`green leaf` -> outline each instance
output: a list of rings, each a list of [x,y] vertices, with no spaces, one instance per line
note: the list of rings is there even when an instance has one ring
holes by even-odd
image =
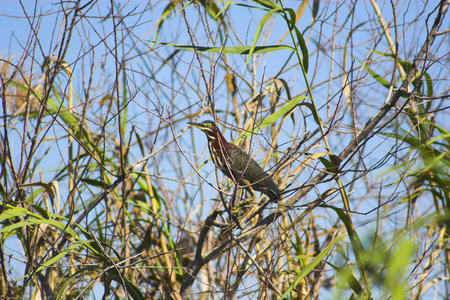
[[[225,11],[230,5],[231,7],[231,3],[232,5],[234,1],[232,0],[228,0],[224,5],[222,8],[217,14],[214,18],[216,19],[219,15],[221,15],[223,11]]]
[[[435,167],[438,163],[442,161],[442,160],[445,161],[444,159],[450,154],[450,151],[446,151],[437,156],[427,160],[427,163],[424,169],[423,169],[417,174],[419,175],[427,172],[431,169]]]
[[[339,167],[341,162],[339,157],[336,155],[331,153],[329,154],[330,160],[327,159],[323,157],[318,157],[318,158],[326,168],[328,172],[332,173],[336,173],[339,171]]]
[[[175,44],[159,42],[154,42],[164,45],[176,48],[181,49],[192,51],[197,50],[195,51],[205,52],[218,53],[231,54],[246,55],[250,53],[251,47],[244,46],[234,47],[212,47],[198,46]],[[260,46],[254,47],[253,53],[257,54],[262,53],[266,53],[281,50],[294,50],[292,47],[284,45],[268,45],[266,46]]]
[[[360,239],[352,224],[351,220],[344,210],[336,207],[330,206],[337,214],[338,216],[344,224],[352,245],[353,252],[355,256],[358,267],[360,271],[361,275],[367,283],[367,274],[365,266],[362,260],[363,250],[364,250]]]
[[[274,1],[264,0],[253,0],[253,2],[254,2],[269,9],[276,9],[281,10],[281,6],[280,8]]]
[[[126,288],[129,294],[136,300],[142,300],[146,299],[140,291],[138,287],[137,287],[130,281],[125,278],[124,277]]]
[[[87,183],[92,186],[103,188],[104,188],[106,183],[105,183],[101,181],[96,179],[86,178],[81,178],[81,181]]]
[[[3,211],[0,215],[0,222],[2,222],[5,220],[21,216],[25,216],[29,213],[28,212],[25,208],[19,207],[16,207],[12,208],[4,210]],[[1,232],[1,228],[0,230]]]
[[[334,247],[337,242],[341,240],[344,236],[341,236],[336,238],[315,257],[313,258],[309,264],[305,266],[300,274],[296,277],[294,281],[283,294],[280,298],[281,299],[287,298],[287,297],[300,282],[315,268],[318,264],[324,260],[326,256],[328,256],[331,251]]]
[[[295,36],[297,37],[297,41],[293,41],[297,46],[297,42],[298,43],[302,52],[302,64],[305,72],[307,73],[309,65],[309,60],[307,47],[303,37],[296,25],[296,16],[295,12],[291,9],[287,8],[288,9],[284,9],[284,12],[288,12],[289,18],[285,15],[283,15],[283,17],[286,21],[288,24],[289,30],[295,32]]]
[[[210,0],[200,0],[199,2],[204,6],[209,16],[216,20],[220,15],[220,11],[219,8],[215,2],[216,1]]]
[[[45,268],[52,266],[53,264],[57,262],[69,253],[74,250],[80,247],[83,243],[81,242],[78,242],[74,243],[62,251],[61,251],[50,259],[42,264],[42,265],[38,267],[36,271],[32,271],[33,274],[38,272],[44,269]]]
[[[252,44],[250,48],[249,54],[247,58],[246,65],[253,54],[260,35],[263,28],[268,19],[275,13],[279,11],[278,7],[277,9],[276,7],[275,9],[273,9],[268,12],[263,16],[258,25],[257,28]]]
[[[170,2],[165,8],[161,16],[156,22],[154,26],[157,26],[156,36],[156,40],[157,38],[164,22],[172,11],[174,11],[176,7],[176,3],[172,1],[170,1]],[[153,30],[156,27],[153,27],[152,32]]]
[[[385,79],[369,68],[366,63],[363,63],[357,59],[356,59],[359,63],[363,65],[364,69],[378,82],[386,88],[389,89],[390,87],[390,83]]]
[[[314,0],[313,3],[312,16],[314,20],[317,18],[317,13],[318,15],[320,1],[318,0]]]
[[[266,118],[264,119],[260,125],[256,126],[254,131],[252,132],[248,131],[238,138],[237,140],[244,139],[248,138],[251,135],[258,132],[271,125],[288,113],[298,105],[300,101],[308,97],[304,96],[300,96],[295,98],[290,101]]]
[[[73,133],[75,137],[79,138],[83,137],[87,143],[86,146],[93,146],[88,133],[80,124],[79,119],[70,112],[62,103],[57,93],[55,93],[56,97],[59,98],[59,103],[52,98],[51,97],[47,98],[45,105],[47,109],[50,113],[55,115],[62,119],[64,123],[68,125],[70,129]],[[37,91],[27,87],[20,83],[15,81],[9,82],[14,86],[23,91],[28,92],[28,91],[34,96],[39,99],[40,103],[43,95]],[[101,149],[97,149],[98,153],[102,153]]]
[[[51,225],[70,235],[75,238],[78,238],[78,236],[74,230],[69,226],[61,222],[54,220],[48,219],[44,219],[32,217],[26,220],[9,225],[2,228],[0,228],[0,233],[7,232],[9,232],[18,228],[19,228],[31,225],[37,225],[46,224]]]
[[[399,244],[394,250],[390,258],[385,279],[385,283],[387,290],[391,293],[392,299],[397,300],[401,300],[406,299],[407,292],[409,288],[405,279],[405,274],[409,267],[411,259],[416,249],[416,245],[412,241],[408,239],[403,239]]]

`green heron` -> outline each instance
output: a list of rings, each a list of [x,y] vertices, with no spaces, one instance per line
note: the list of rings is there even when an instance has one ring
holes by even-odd
[[[271,176],[266,173],[259,165],[256,161],[251,158],[247,153],[235,145],[226,141],[226,140],[213,121],[206,120],[200,123],[189,122],[189,124],[200,129],[206,134],[208,141],[208,146],[211,157],[216,167],[220,169],[225,175],[241,186],[250,187],[267,195],[271,201],[276,202],[281,198],[281,192],[278,187],[274,182]]]

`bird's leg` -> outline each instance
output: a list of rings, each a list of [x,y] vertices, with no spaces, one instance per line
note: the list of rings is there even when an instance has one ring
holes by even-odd
[[[243,229],[242,228],[236,215],[234,214],[235,210],[235,204],[237,196],[238,186],[236,183],[235,186],[231,199],[230,206],[231,215],[230,213],[230,223],[232,226],[234,222],[238,228],[241,229]]]
[[[236,183],[232,196],[230,203],[229,219],[229,223],[219,231],[218,240],[221,242],[225,241],[225,240],[228,236],[230,240],[233,238],[233,229],[238,228],[242,230],[243,229],[240,225],[240,223],[238,219],[234,213],[234,204],[237,194],[238,187]],[[225,206],[225,202],[221,193],[221,198],[223,202],[224,207]]]
[[[263,200],[262,202],[258,203],[258,205],[247,214],[245,219],[244,221],[245,223],[251,220],[257,215],[261,215],[263,211],[271,202],[271,200],[267,200],[265,201]]]
[[[239,185],[239,190],[241,193],[240,201],[238,202],[236,206],[233,210],[234,213],[238,214],[239,219],[243,219],[241,217],[247,214],[248,210],[253,206],[253,203],[255,195],[252,190],[251,188],[247,187],[243,189]]]
[[[238,221],[236,217],[232,212],[233,206],[234,205],[233,200],[230,202],[230,206],[227,206],[226,202],[222,193],[220,192],[219,191],[219,195],[221,199],[223,205],[229,216],[234,220],[236,224],[238,224],[240,229],[243,229],[240,226]],[[231,197],[233,199],[235,195]]]

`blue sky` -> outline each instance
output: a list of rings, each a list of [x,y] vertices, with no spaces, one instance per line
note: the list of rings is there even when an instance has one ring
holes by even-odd
[[[118,49],[119,61],[124,62],[128,71],[128,120],[142,136],[157,128],[159,119],[154,115],[182,117],[194,112],[204,105],[206,90],[199,71],[200,67],[194,52],[180,51],[170,66],[166,65],[159,70],[162,59],[173,53],[174,48],[152,43],[155,38],[162,43],[191,44],[181,12],[172,15],[166,20],[160,35],[156,38],[154,28],[165,6],[163,1],[152,8],[146,7],[147,1],[123,1],[122,15],[135,14],[124,19],[126,26],[119,26],[118,39],[123,41]],[[297,25],[307,43],[310,54],[310,65],[308,77],[313,87],[313,94],[323,120],[333,116],[333,107],[341,107],[339,122],[328,137],[335,153],[340,153],[352,136],[350,129],[351,117],[342,94],[341,80],[330,80],[330,75],[337,76],[343,72],[343,48],[351,42],[354,46],[352,53],[347,53],[346,70],[353,64],[357,68],[367,57],[372,56],[374,70],[383,76],[391,73],[392,61],[370,51],[375,50],[390,53],[381,30],[368,31],[377,25],[376,17],[367,2],[358,1],[355,12],[349,11],[346,2],[325,1],[321,4],[327,8],[321,16],[322,25],[308,29],[311,24],[311,4]],[[74,73],[74,88],[78,97],[77,101],[82,102],[92,61],[95,66],[94,73],[95,87],[90,96],[94,103],[111,93],[115,76],[113,23],[108,16],[110,2],[102,2],[88,13],[88,18],[76,26],[66,58]],[[238,86],[238,101],[245,102],[253,95],[247,83],[266,86],[265,80],[277,74],[291,53],[284,50],[257,57],[246,65],[247,56],[227,55],[229,66],[242,76]],[[41,65],[43,58],[54,51],[62,17],[59,4],[53,1],[39,1],[37,7],[32,0],[22,2],[27,15],[33,15],[34,8],[43,18],[32,20],[40,41],[35,53],[28,53],[25,67],[35,63],[35,70]],[[9,1],[0,14],[0,55],[18,60],[30,38],[30,25],[18,1]],[[423,12],[417,1],[399,1],[397,20],[399,27],[399,57],[409,59],[416,53],[424,41],[426,19],[432,7]],[[387,93],[375,80],[362,70],[353,73],[355,85],[361,85],[354,99],[359,116],[357,126],[362,127],[384,102]],[[226,41],[226,46],[251,45],[258,24],[266,11],[235,6],[231,8],[229,15],[237,36]],[[200,164],[209,157],[206,146],[206,139],[199,131],[188,129],[179,139],[180,145],[192,162]],[[318,128],[307,109],[303,109],[304,115],[297,111],[295,118],[306,118],[305,122],[297,122],[295,127],[287,121],[280,138],[280,151],[286,150],[293,136],[298,138]],[[42,174],[44,180],[52,180],[56,171],[63,166],[67,151],[65,141],[54,140],[50,156],[46,156],[40,166],[42,173],[37,172],[35,180]],[[163,155],[154,162],[168,179],[164,180],[169,187],[176,188],[179,174],[170,163],[179,159],[179,149],[171,143]],[[224,82],[225,72],[219,63],[214,72],[214,97],[219,118],[227,117],[230,103]],[[306,88],[295,59],[290,57],[289,65],[294,67],[280,76],[287,81],[293,96],[305,93]],[[215,40],[201,31],[201,18],[188,8],[187,16],[200,46],[217,46],[222,43],[218,36]],[[384,137],[375,137],[368,145],[366,161],[368,167],[379,162],[380,154],[385,154],[392,146]],[[276,44],[287,31],[285,23],[277,17],[267,39],[260,38],[261,44]],[[268,144],[263,136],[255,135],[254,156],[260,160]],[[226,120],[227,126],[221,125],[228,139],[238,138],[238,131],[230,117]],[[192,193],[198,190],[196,175],[184,160],[182,169],[192,183]],[[214,168],[210,162],[199,171],[212,183],[216,184]],[[372,175],[377,183],[391,182],[391,178],[380,173],[395,163],[391,162]],[[385,20],[392,21],[391,5],[386,1],[379,4]],[[218,57],[205,55],[203,65],[207,74]],[[439,57],[448,53],[448,46],[434,45],[433,54]],[[109,134],[117,136],[118,128],[116,120],[112,119],[106,128]],[[378,205],[374,194],[373,201],[366,201],[359,209],[364,212]],[[438,62],[427,71],[433,74],[448,71]],[[92,121],[106,114],[105,108],[98,108],[90,117]],[[185,212],[189,216],[201,200],[199,194]],[[204,186],[204,195],[211,198],[216,196],[214,188]],[[186,120],[175,124],[176,133],[186,129]],[[365,190],[356,188],[352,196],[356,198],[365,196]],[[61,132],[55,129],[47,134],[49,138],[61,136]],[[309,172],[293,184],[300,185],[309,178]],[[285,5],[296,9],[299,1],[286,1]],[[420,13],[418,22],[409,28],[408,23]],[[351,29],[359,25],[360,29],[348,40]],[[154,147],[159,148],[169,136],[159,139]],[[133,149],[134,160],[143,157],[137,149]],[[66,197],[65,183],[61,182],[61,196]],[[333,26],[347,19],[352,19],[343,27]],[[13,148],[20,149],[20,140],[13,140]],[[181,76],[173,78],[172,66]],[[211,119],[211,115],[205,114],[199,120]],[[67,78],[63,76],[58,79],[62,86]],[[305,203],[317,196],[315,190]],[[257,116],[262,119],[270,113],[266,112]],[[324,147],[317,147],[312,151],[324,151]],[[205,211],[197,218],[201,219],[209,213]],[[286,38],[282,43],[290,45],[290,39]],[[320,192],[330,186],[317,187]],[[436,84],[438,89],[444,89],[445,85]],[[367,36],[371,32],[377,32],[377,36]],[[212,28],[217,24],[208,19]],[[150,172],[155,171],[150,164]],[[90,126],[96,128],[93,121]]]

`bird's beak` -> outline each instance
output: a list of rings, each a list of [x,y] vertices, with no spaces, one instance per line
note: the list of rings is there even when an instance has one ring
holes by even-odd
[[[196,127],[200,129],[203,129],[204,127],[202,123],[190,122],[187,123],[190,125]]]

